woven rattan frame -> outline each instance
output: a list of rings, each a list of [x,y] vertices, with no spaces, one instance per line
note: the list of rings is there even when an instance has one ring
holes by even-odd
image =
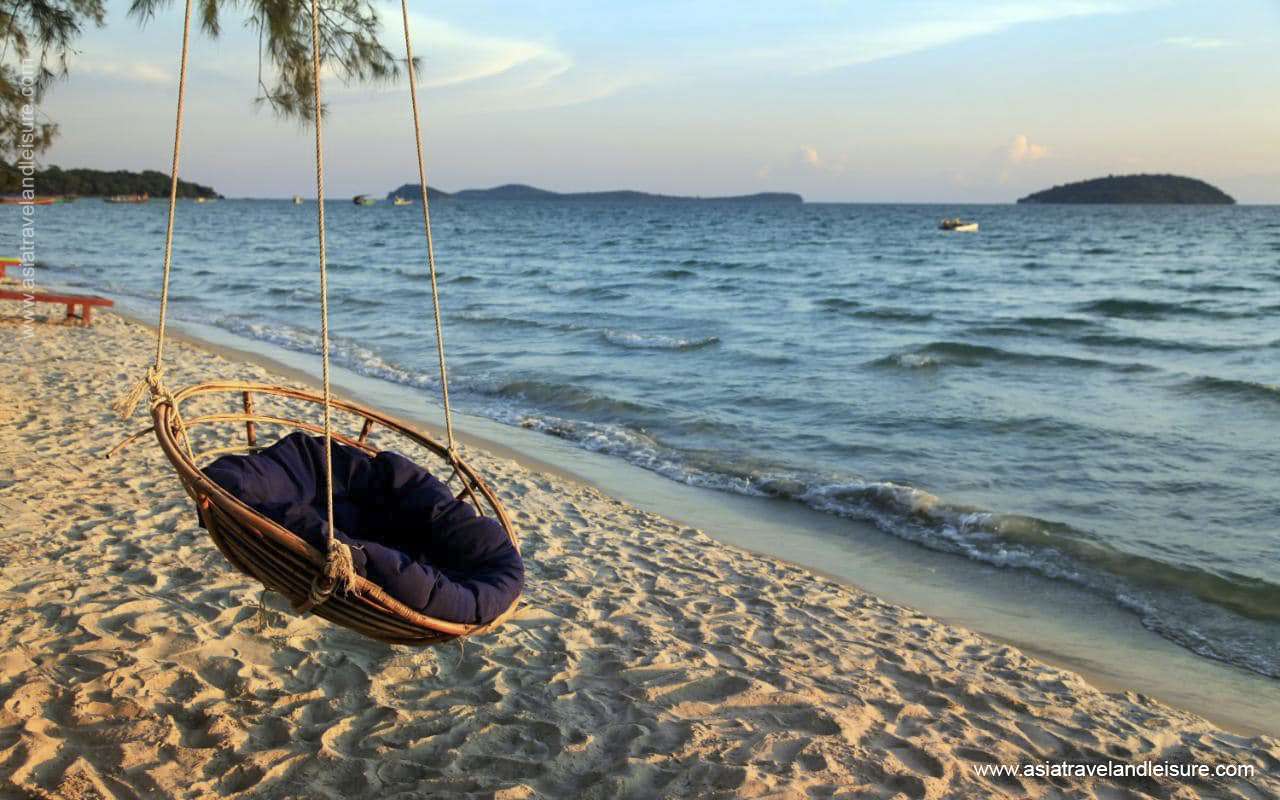
[[[289,427],[313,433],[323,433],[323,426],[292,417],[255,413],[254,396],[266,395],[324,406],[324,398],[316,393],[275,385],[232,382],[209,382],[188,387],[158,400],[152,407],[154,431],[161,447],[172,464],[217,547],[236,568],[289,599],[296,608],[305,605],[312,585],[325,562],[325,555],[292,532],[267,519],[206,477],[180,440],[202,425],[244,423],[246,444],[206,450],[203,456],[256,451],[256,426],[262,424]],[[335,593],[311,610],[315,614],[368,637],[395,644],[425,646],[493,630],[516,612],[518,598],[495,620],[483,626],[461,624],[426,616],[395,600],[375,584],[360,576],[350,594]],[[501,501],[475,470],[437,441],[398,421],[366,407],[334,398],[331,406],[361,418],[361,431],[354,437],[333,432],[333,440],[373,454],[379,451],[367,439],[376,424],[429,450],[446,464],[461,483],[459,494],[476,506],[479,512],[499,521],[513,545],[519,548],[515,530]],[[244,411],[188,416],[173,407],[193,397],[216,394],[238,395]]]

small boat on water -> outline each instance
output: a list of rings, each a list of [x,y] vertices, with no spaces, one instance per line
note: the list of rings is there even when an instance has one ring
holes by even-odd
[[[352,199],[354,204],[364,206],[371,206],[377,203],[377,199],[365,194],[357,195]]]
[[[393,198],[393,204],[396,206],[407,206],[413,204],[413,199],[397,196]]]
[[[299,205],[303,203],[303,198],[298,195],[294,195],[291,202],[295,205]]]
[[[149,193],[143,193],[139,194],[135,194],[115,195],[103,198],[104,202],[119,204],[137,204],[149,202],[150,198]]]
[[[37,197],[33,199],[26,199],[20,196],[5,196],[0,198],[0,205],[27,205],[46,206],[60,204],[67,202],[73,202],[75,198],[70,198],[61,196],[45,197]]]
[[[959,218],[947,218],[942,220],[939,226],[939,230],[954,232],[979,232],[979,224],[976,222],[963,220]]]

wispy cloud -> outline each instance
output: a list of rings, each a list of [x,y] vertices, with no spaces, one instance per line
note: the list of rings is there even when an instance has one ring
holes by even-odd
[[[177,78],[175,69],[163,67],[152,63],[132,61],[110,61],[83,57],[73,60],[71,67],[76,73],[103,77],[116,81],[147,84],[176,84]]]
[[[1057,21],[1071,18],[1125,13],[1152,5],[1155,0],[1049,0],[1038,2],[1020,1],[967,4],[940,3],[914,7],[909,19],[885,22],[881,26],[837,34],[797,39],[753,51],[757,57],[788,62],[794,71],[814,73],[863,64],[925,51],[976,37],[998,33],[1020,25]],[[796,71],[795,64],[804,65]]]
[[[417,14],[410,14],[410,28],[415,44],[415,52],[422,60],[422,79],[419,84],[424,88],[438,88],[475,82],[519,73],[523,82],[542,85],[568,72],[574,66],[570,55],[551,45],[531,40],[494,36],[468,31],[443,21]],[[390,39],[393,33],[398,37],[401,20],[398,6],[393,10],[388,5],[381,13]]]
[[[420,61],[418,87],[437,103],[446,103],[455,109],[478,112],[560,107],[606,97],[640,81],[638,74],[578,69],[574,56],[555,43],[531,37],[501,36],[478,32],[438,18],[410,11],[409,21],[415,55]],[[258,54],[256,37],[230,35],[222,41],[213,57],[193,59],[192,68],[203,79],[215,78],[229,85],[253,85],[257,79]],[[342,81],[338,68],[326,64],[323,81],[326,102],[345,105],[371,103],[405,92],[405,80],[381,84]],[[176,65],[164,67],[80,58],[72,68],[121,80],[176,83]],[[402,17],[399,3],[378,2],[375,8],[381,23],[381,39],[395,57],[403,59]],[[263,63],[264,82],[274,82],[274,66]]]
[[[1232,42],[1228,40],[1214,37],[1186,36],[1164,38],[1163,43],[1172,46],[1191,49],[1216,49],[1230,46]]]
[[[419,88],[434,93],[437,101],[457,109],[472,112],[510,111],[564,107],[607,97],[641,81],[635,74],[603,74],[578,68],[573,55],[552,43],[525,38],[498,36],[474,32],[442,20],[410,12],[409,21],[415,55],[420,59]],[[378,6],[385,41],[400,42],[402,23],[399,5],[383,3]],[[403,86],[352,86],[335,89],[334,93],[347,99],[371,99],[382,93],[404,92]]]

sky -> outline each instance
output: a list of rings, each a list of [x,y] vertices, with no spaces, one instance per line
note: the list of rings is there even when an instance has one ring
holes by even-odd
[[[564,191],[634,189],[701,196],[789,190],[816,201],[901,202],[1005,202],[1054,184],[1114,173],[1168,172],[1206,179],[1246,203],[1280,203],[1280,3],[1275,0],[995,0],[984,2],[791,0],[785,3],[718,0],[464,2],[409,0],[414,50],[423,60],[420,83],[429,182],[445,191],[517,182]],[[143,27],[126,15],[127,0],[108,0],[108,24],[81,37],[67,79],[54,86],[41,108],[63,131],[44,161],[63,167],[169,170],[181,23],[180,1]],[[181,175],[231,196],[283,197],[314,194],[311,132],[255,106],[258,41],[231,9],[221,39],[193,39]],[[327,188],[331,197],[386,192],[417,177],[407,83],[346,86],[333,77],[324,84]],[[387,47],[403,54],[399,4],[377,0]]]

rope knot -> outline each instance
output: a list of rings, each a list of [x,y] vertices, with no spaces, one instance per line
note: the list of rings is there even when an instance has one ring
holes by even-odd
[[[325,563],[320,573],[312,580],[305,611],[326,601],[335,592],[345,595],[354,589],[357,574],[350,547],[337,539],[331,539],[328,546]]]
[[[147,368],[146,374],[132,385],[130,389],[112,404],[112,408],[122,420],[126,420],[133,416],[140,402],[144,392],[149,389],[152,396],[157,397],[165,393],[162,381],[162,369],[154,364]]]

